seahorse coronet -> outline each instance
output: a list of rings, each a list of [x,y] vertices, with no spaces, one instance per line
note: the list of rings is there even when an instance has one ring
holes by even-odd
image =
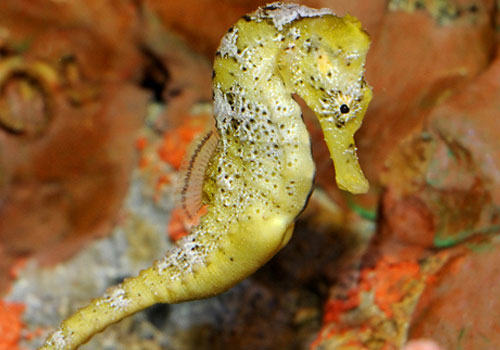
[[[65,320],[41,349],[74,349],[110,324],[158,302],[174,303],[213,296],[228,289],[251,274],[278,252],[290,240],[295,220],[305,206],[312,188],[315,169],[312,157],[310,136],[302,119],[301,109],[292,95],[299,95],[317,116],[335,166],[337,182],[340,188],[359,193],[367,190],[368,184],[359,166],[353,136],[359,127],[371,97],[371,91],[364,79],[364,66],[369,40],[360,23],[352,16],[337,17],[328,9],[315,10],[304,6],[286,3],[273,3],[241,18],[223,37],[215,58],[213,79],[215,124],[218,137],[207,153],[212,155],[209,160],[203,159],[204,179],[200,197],[207,210],[191,233],[161,259],[135,277],[127,279]]]

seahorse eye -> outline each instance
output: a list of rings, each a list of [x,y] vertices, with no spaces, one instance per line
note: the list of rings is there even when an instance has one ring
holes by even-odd
[[[350,109],[346,104],[342,104],[340,107],[340,112],[343,114],[349,113]]]

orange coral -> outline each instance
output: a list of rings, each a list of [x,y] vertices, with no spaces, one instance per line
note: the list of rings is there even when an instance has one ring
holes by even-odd
[[[391,263],[387,258],[382,258],[373,269],[364,269],[361,273],[361,277],[360,290],[368,291],[371,290],[375,293],[375,302],[380,309],[389,317],[393,317],[392,305],[402,300],[408,290],[407,285],[409,281],[419,279],[420,275],[420,266],[415,262],[403,262]]]
[[[408,288],[405,287],[409,281],[416,280],[421,277],[420,270],[420,266],[415,262],[392,262],[384,256],[377,264],[374,268],[366,268],[361,271],[360,283],[355,289],[351,289],[347,294],[347,298],[343,299],[333,299],[328,301],[325,308],[325,312],[323,320],[325,324],[341,321],[342,315],[347,311],[356,308],[360,302],[360,298],[359,294],[363,291],[373,291],[375,295],[375,302],[380,309],[390,318],[393,312],[391,306],[395,303],[399,302],[405,295]]]
[[[188,147],[195,137],[197,135],[201,133],[204,129],[203,123],[197,122],[194,119],[193,122],[182,125],[169,131],[165,132],[163,141],[158,150],[159,157],[165,162],[171,165],[176,169],[179,169],[186,154]]]
[[[147,147],[148,143],[148,141],[146,137],[142,136],[143,137],[139,137],[136,141],[136,148],[138,151],[142,151]]]
[[[189,220],[185,214],[185,211],[181,208],[177,208],[173,210],[171,216],[167,229],[169,236],[172,241],[176,241],[189,234],[190,228],[198,224],[199,218],[206,213],[206,206],[203,206],[199,211],[197,216]]]
[[[24,305],[19,303],[11,303],[0,300],[0,350],[19,350],[18,343],[21,338],[21,333],[24,327],[24,325],[21,319],[24,309]]]
[[[311,349],[319,348],[326,341],[333,339],[347,349],[368,349],[369,340],[377,337],[378,329],[384,321],[396,318],[394,307],[404,302],[415,290],[419,281],[423,278],[429,281],[418,263],[413,261],[407,261],[403,262],[392,259],[388,256],[382,256],[375,266],[362,269],[358,285],[347,292],[345,298],[337,298],[329,300],[326,304],[323,321],[324,326],[318,337],[311,345]],[[377,316],[377,312],[372,313],[372,308],[361,305],[362,294],[368,292],[374,296],[373,301],[374,305],[384,313]],[[395,349],[397,340],[387,338],[381,349]]]
[[[329,300],[326,304],[325,309],[325,313],[322,321],[326,324],[340,321],[340,317],[344,312],[352,309],[358,306],[360,302],[359,294],[358,289],[353,289],[348,292],[348,295],[346,299],[337,299]]]

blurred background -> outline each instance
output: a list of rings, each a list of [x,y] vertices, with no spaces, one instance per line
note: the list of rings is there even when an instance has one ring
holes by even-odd
[[[431,338],[444,349],[500,349],[500,77],[498,0],[310,0],[294,2],[317,8],[328,7],[340,16],[348,13],[359,18],[372,40],[366,68],[367,81],[374,89],[374,98],[356,139],[361,163],[372,187],[368,195],[351,196],[335,188],[333,168],[319,128],[311,112],[304,107],[304,119],[310,131],[317,168],[316,189],[298,223],[291,244],[253,276],[219,297],[177,305],[158,305],[121,322],[96,337],[83,349],[398,349],[411,339]],[[211,63],[221,37],[238,18],[266,2],[250,0],[0,0],[0,350],[35,349],[58,322],[110,286],[148,266],[186,233],[187,224],[176,206],[174,184],[189,142],[211,122]]]

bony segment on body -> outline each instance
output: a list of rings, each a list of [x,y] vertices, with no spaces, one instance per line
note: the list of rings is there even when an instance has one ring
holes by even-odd
[[[228,289],[255,271],[286,245],[292,234],[294,221],[305,205],[311,191],[315,169],[311,154],[310,138],[302,120],[300,108],[291,95],[298,94],[317,115],[335,166],[337,182],[340,188],[356,193],[366,192],[368,184],[358,164],[353,136],[359,127],[371,97],[371,91],[364,80],[364,65],[370,39],[352,16],[336,17],[327,9],[318,10],[293,4],[273,3],[241,18],[223,38],[214,63],[214,110],[217,140],[208,162],[203,162],[205,169],[201,195],[206,211],[190,234],[163,258],[135,277],[127,279],[68,318],[47,340],[41,349],[74,349],[110,324],[158,302],[173,303],[213,296]]]

